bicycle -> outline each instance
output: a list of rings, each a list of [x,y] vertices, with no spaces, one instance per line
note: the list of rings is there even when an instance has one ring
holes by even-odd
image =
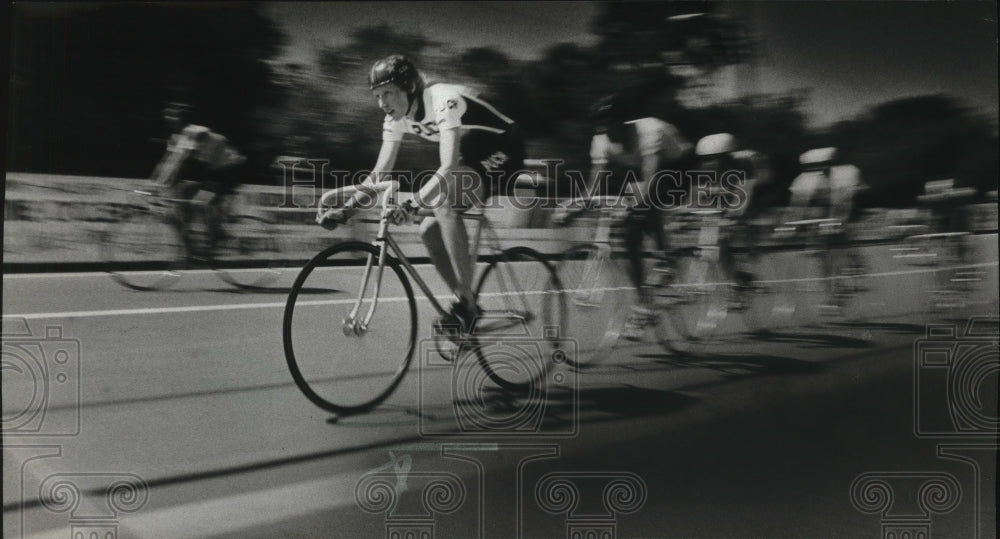
[[[723,216],[724,210],[678,209],[671,212],[677,216],[670,226],[675,233],[695,232],[697,238],[693,245],[677,246],[675,241],[658,262],[647,269],[648,281],[644,284],[654,295],[653,316],[642,325],[654,330],[655,339],[670,352],[693,356],[704,351],[724,329],[729,313],[736,310],[756,314],[763,311],[754,305],[757,299],[774,295],[775,282],[755,279],[744,290],[734,286],[733,276],[719,265],[720,252],[730,247],[722,242],[720,232],[731,224]],[[582,326],[578,320],[606,320],[597,332],[574,332],[579,355],[570,362],[574,367],[583,368],[594,364],[619,342],[629,315],[625,313],[633,303],[634,286],[627,282],[627,271],[622,265],[625,255],[614,241],[612,232],[625,212],[618,199],[611,197],[594,197],[568,203],[582,203],[583,207],[600,211],[593,242],[577,244],[564,252],[557,268],[565,283],[576,283],[576,288],[570,289],[569,328]],[[758,257],[755,265],[763,266],[763,257]],[[751,304],[740,310],[738,303]]]
[[[587,208],[598,211],[592,241],[576,244],[560,254],[556,267],[556,272],[567,286],[567,329],[577,343],[577,357],[567,359],[570,365],[578,369],[593,364],[615,345],[624,328],[626,311],[634,301],[630,296],[635,290],[627,277],[627,272],[622,262],[624,255],[616,231],[627,212],[618,198],[597,196],[586,199],[577,199],[567,204],[582,203]],[[599,326],[596,331],[576,330],[584,327],[596,320]],[[568,217],[558,225],[567,225]]]
[[[235,195],[230,195],[221,208],[220,236],[213,242],[209,240],[208,204],[197,197],[189,201],[162,195],[149,188],[127,190],[118,216],[99,235],[99,252],[113,280],[130,289],[142,291],[163,290],[180,280],[182,270],[204,265],[210,268],[224,281],[239,288],[252,289],[268,286],[280,277],[284,254],[280,235],[274,222],[259,213],[235,213],[234,208]],[[177,204],[189,204],[198,209],[192,222],[185,224],[189,239],[186,247],[173,211]]]
[[[805,255],[798,263],[785,265],[783,279],[792,283],[792,293],[797,302],[789,308],[798,313],[804,307],[814,307],[821,316],[842,318],[846,320],[856,319],[864,313],[858,300],[867,289],[867,264],[863,256],[854,248],[849,245],[849,235],[844,229],[843,221],[836,218],[819,218],[798,220],[786,222],[775,230],[776,237],[795,248],[806,248],[797,255]]]
[[[955,188],[951,180],[928,182],[925,194],[917,197],[919,206],[930,209],[936,221],[932,227],[916,225],[909,228],[920,228],[922,233],[905,236],[902,246],[895,249],[898,253],[895,257],[915,266],[926,268],[931,274],[931,282],[927,292],[925,309],[930,312],[961,315],[973,301],[972,297],[979,284],[987,277],[984,265],[971,263],[976,257],[974,245],[969,239],[971,235],[964,223],[962,204],[972,201],[977,192],[970,188]]]
[[[282,330],[285,357],[293,378],[300,391],[317,407],[340,416],[363,413],[382,403],[397,389],[409,367],[417,345],[418,309],[412,278],[435,313],[442,317],[446,312],[427,283],[414,268],[392,232],[389,217],[396,204],[397,181],[383,181],[372,188],[381,198],[381,212],[375,237],[371,242],[342,241],[317,253],[299,272],[286,302]],[[461,218],[478,223],[470,251],[478,255],[484,242],[491,251],[477,279],[473,294],[483,313],[473,323],[469,334],[457,337],[436,332],[431,335],[436,351],[453,366],[474,354],[476,364],[492,383],[509,392],[529,391],[556,361],[561,360],[559,331],[564,314],[561,283],[553,268],[536,250],[522,246],[505,249],[483,212],[469,209]],[[506,335],[528,337],[538,344],[538,357],[525,358],[490,353],[483,347],[488,340]],[[359,187],[351,186],[330,191],[321,198],[320,208],[348,199]]]

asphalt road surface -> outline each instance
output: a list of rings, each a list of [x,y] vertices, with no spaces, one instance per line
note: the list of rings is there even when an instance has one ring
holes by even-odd
[[[267,290],[237,291],[208,272],[188,272],[171,291],[130,292],[99,273],[5,275],[3,280],[4,536],[163,537],[877,537],[906,530],[932,537],[996,537],[997,378],[996,237],[992,236],[987,279],[968,306],[945,313],[920,310],[927,279],[881,267],[851,321],[803,308],[768,331],[751,332],[737,320],[699,357],[675,355],[651,340],[619,345],[585,371],[558,365],[539,394],[528,398],[478,386],[470,393],[460,366],[441,364],[431,350],[420,347],[400,388],[376,411],[335,420],[307,400],[292,382],[282,351],[281,318],[294,270]],[[566,334],[583,342],[607,321],[576,318]],[[349,290],[351,270],[331,271],[329,290]],[[427,301],[418,301],[421,337],[433,319]],[[386,307],[386,327],[407,327],[401,311]],[[440,280],[429,279],[430,288],[442,293]]]

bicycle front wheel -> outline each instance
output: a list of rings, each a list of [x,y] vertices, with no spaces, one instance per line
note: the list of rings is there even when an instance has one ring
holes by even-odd
[[[285,307],[283,326],[283,343],[286,360],[295,383],[309,400],[324,410],[344,415],[367,411],[384,401],[399,385],[411,362],[416,342],[417,307],[412,288],[398,261],[388,257],[380,276],[378,264],[379,250],[374,245],[358,242],[345,242],[322,251],[307,263],[294,282]],[[373,301],[377,301],[375,314],[365,323]]]
[[[471,337],[477,360],[486,376],[497,385],[508,391],[542,391],[543,378],[556,363],[564,362],[571,356],[570,341],[562,335],[566,309],[564,295],[559,277],[552,266],[531,248],[515,247],[504,251],[485,267],[479,278],[476,290],[477,302],[483,312],[474,325]],[[471,376],[459,376],[469,382],[469,389],[479,389],[484,381]]]
[[[602,253],[596,244],[583,244],[571,248],[562,254],[556,270],[566,288],[567,318],[562,332],[576,343],[576,354],[568,359],[569,363],[577,369],[590,366],[602,360],[616,343],[627,320],[627,312],[635,290],[628,281],[626,268],[608,252]]]
[[[135,290],[146,291],[164,289],[174,284],[180,277],[179,270],[184,267],[185,253],[178,229],[167,222],[163,214],[152,210],[144,201],[130,201],[124,207],[121,217],[108,225],[100,234],[99,251],[110,277],[119,284]]]
[[[656,329],[658,339],[668,350],[683,354],[703,354],[721,332],[729,312],[731,282],[725,277],[716,260],[700,255],[682,256],[678,261],[679,279],[665,289],[659,306],[667,312],[660,315]]]
[[[280,278],[285,256],[282,247],[281,237],[276,226],[267,219],[251,215],[233,215],[228,218],[221,237],[216,244],[213,261],[221,279],[234,286],[247,289],[267,287],[275,282]]]
[[[845,321],[855,320],[865,314],[862,302],[862,295],[866,290],[865,283],[867,270],[864,260],[860,254],[854,249],[832,249],[827,253],[826,262],[826,309],[827,315],[840,317]]]

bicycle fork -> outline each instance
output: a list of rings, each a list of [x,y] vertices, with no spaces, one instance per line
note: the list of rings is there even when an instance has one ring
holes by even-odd
[[[365,334],[376,311],[381,290],[381,284],[386,262],[387,250],[386,236],[388,227],[387,221],[384,217],[380,220],[379,230],[374,243],[378,247],[379,251],[377,266],[375,266],[375,256],[369,252],[367,257],[363,276],[356,301],[351,311],[343,321],[342,330],[346,336],[361,336]],[[373,270],[375,270],[375,280],[372,295],[369,299],[369,308],[363,319],[359,319],[371,279]],[[390,193],[385,199],[383,206],[383,214],[387,212],[393,198]]]

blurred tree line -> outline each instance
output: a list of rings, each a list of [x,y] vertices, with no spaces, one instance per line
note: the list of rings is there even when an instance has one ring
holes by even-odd
[[[601,95],[623,91],[635,117],[656,116],[675,124],[692,143],[705,134],[728,131],[749,147],[769,155],[777,173],[772,191],[778,202],[799,170],[798,155],[809,148],[834,144],[861,170],[872,189],[867,202],[874,205],[909,205],[927,180],[955,177],[961,184],[996,190],[998,173],[996,125],[947,95],[894,100],[821,131],[808,128],[808,91],[704,100],[685,99],[685,94],[704,92],[715,73],[754,59],[754,40],[738,18],[717,2],[603,3],[590,29],[599,40],[592,47],[571,43],[554,44],[533,60],[523,62],[489,46],[458,50],[451,45],[383,26],[356,28],[344,43],[319,48],[315,67],[279,59],[287,38],[256,4],[192,4],[20,5],[15,8],[8,159],[10,170],[137,177],[147,176],[163,152],[165,129],[159,113],[168,101],[187,101],[195,106],[194,119],[230,137],[248,154],[251,182],[277,182],[271,163],[279,155],[330,160],[332,169],[355,171],[372,166],[379,147],[381,116],[366,86],[371,61],[401,51],[415,60],[429,82],[446,81],[469,85],[499,109],[519,122],[527,136],[529,157],[565,159],[568,168],[587,168],[590,133],[588,106]],[[415,139],[400,152],[400,167],[421,170],[437,166],[435,145]]]

